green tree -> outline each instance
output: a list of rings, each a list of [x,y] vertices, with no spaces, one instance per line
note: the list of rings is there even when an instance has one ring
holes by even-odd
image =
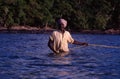
[[[119,11],[120,7],[120,0],[111,0],[107,1],[111,4],[111,10],[109,14],[110,17],[109,18],[108,25],[107,23],[107,28],[113,28],[117,29],[120,28],[120,9]]]
[[[76,30],[91,29],[98,29],[103,30],[113,28],[117,29],[120,28],[120,9],[119,11],[120,5],[120,0],[0,0],[0,25],[5,27],[9,27],[13,25],[21,25],[38,26],[42,26],[55,25],[55,19],[58,18],[63,18],[67,20],[68,22],[68,29]]]

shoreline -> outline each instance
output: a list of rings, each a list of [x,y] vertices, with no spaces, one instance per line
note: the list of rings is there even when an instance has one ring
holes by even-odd
[[[30,34],[28,33],[33,34],[45,33],[49,33],[55,30],[57,30],[49,27],[39,28],[41,27],[37,27],[23,26],[13,26],[15,27],[10,27],[12,28],[8,29],[4,27],[0,27],[0,34],[3,33],[16,33],[14,34],[19,33],[23,33]],[[117,30],[113,29],[109,29],[104,31],[98,30],[86,30],[74,31],[70,31],[71,33],[75,33],[88,34],[107,34],[116,35],[120,35],[120,29],[115,29]]]

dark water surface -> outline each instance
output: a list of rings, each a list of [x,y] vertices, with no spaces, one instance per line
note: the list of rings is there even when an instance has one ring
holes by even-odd
[[[70,45],[69,47],[72,49],[70,54],[68,56],[62,57],[51,57],[47,55],[52,52],[50,50],[47,46],[47,43],[49,35],[47,34],[0,34],[0,79],[120,79],[120,49],[116,48],[111,48],[97,47],[91,46],[74,48],[77,46],[75,45]],[[77,34],[72,34],[74,38],[82,42],[86,42],[94,44],[99,44],[115,46],[120,46],[120,36],[118,35],[103,35]]]

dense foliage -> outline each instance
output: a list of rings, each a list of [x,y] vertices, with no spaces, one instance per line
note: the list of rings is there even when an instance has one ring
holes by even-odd
[[[79,30],[84,29],[98,29],[103,30],[113,28],[117,29],[120,28],[120,0],[0,0],[0,26],[3,27],[10,27],[14,25],[26,25],[40,27],[46,26],[55,27],[55,20],[58,18],[65,18],[67,21],[68,19],[68,28],[71,29]]]

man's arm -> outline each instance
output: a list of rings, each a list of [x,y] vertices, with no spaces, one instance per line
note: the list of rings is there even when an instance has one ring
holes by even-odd
[[[74,40],[73,44],[80,45],[86,45],[87,47],[88,43],[84,42],[81,42]]]
[[[51,46],[52,41],[49,39],[48,44],[48,46],[54,53],[58,53],[54,50],[53,46]]]

